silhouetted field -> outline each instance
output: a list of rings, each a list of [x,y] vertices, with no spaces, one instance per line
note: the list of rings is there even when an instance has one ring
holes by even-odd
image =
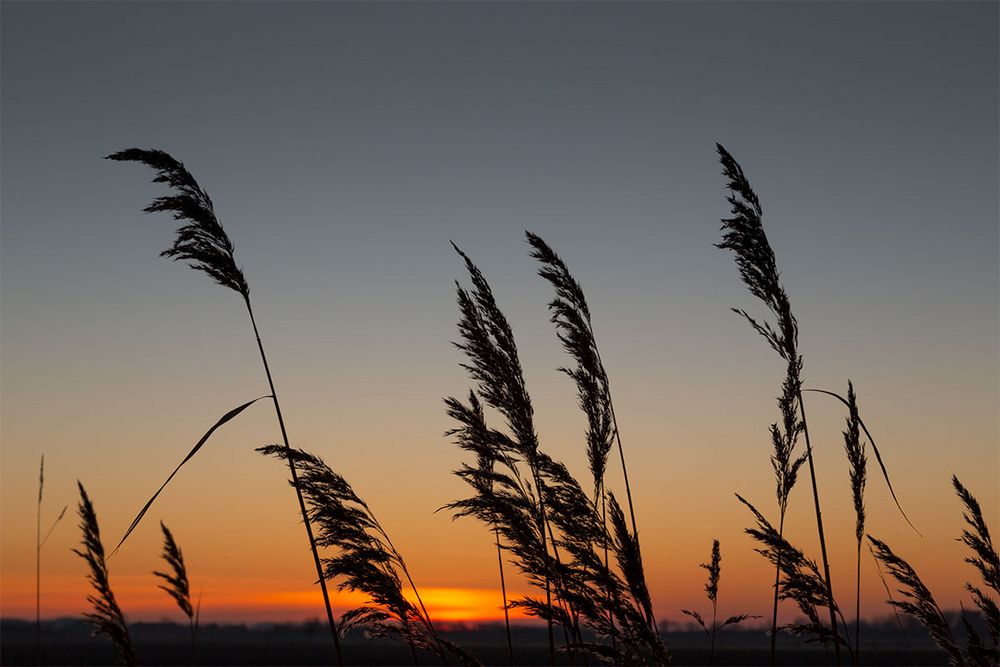
[[[199,632],[197,665],[329,665],[335,657],[325,626],[315,621],[301,624],[204,625]],[[907,623],[902,630],[894,625],[867,624],[862,665],[947,665],[946,654],[935,647],[920,626]],[[43,623],[43,639],[40,665],[103,665],[115,662],[113,647],[101,637],[90,637],[90,627],[80,619],[61,619]],[[191,665],[189,627],[171,623],[137,623],[129,626],[141,665]],[[720,633],[714,663],[720,665],[768,665],[769,646],[761,628]],[[503,624],[451,629],[442,634],[473,652],[486,665],[505,665],[507,658]],[[410,664],[412,658],[406,645],[389,640],[347,638],[342,647],[347,664],[384,665]],[[34,665],[34,624],[30,620],[0,620],[0,661],[4,665]],[[515,660],[521,665],[547,664],[548,648],[545,626],[513,626]],[[667,633],[674,665],[709,665],[709,649],[703,632],[688,630]],[[828,665],[834,660],[831,652],[815,644],[803,644],[781,636],[778,665]],[[426,651],[419,656],[421,665],[443,664],[438,657]]]

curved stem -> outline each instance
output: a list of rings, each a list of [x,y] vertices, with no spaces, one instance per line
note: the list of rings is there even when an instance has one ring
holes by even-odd
[[[288,462],[293,486],[295,490],[307,535],[324,601],[329,626],[335,647],[338,665],[344,665],[340,642],[336,622],[334,618],[321,562],[319,556],[315,539],[308,516],[304,498],[298,484],[298,477],[279,401],[248,295],[244,295],[245,301],[258,346],[262,362],[270,389],[272,398],[284,445],[288,454]]]

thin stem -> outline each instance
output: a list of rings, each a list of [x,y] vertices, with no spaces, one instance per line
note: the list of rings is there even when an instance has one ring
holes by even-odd
[[[513,666],[513,653],[511,633],[509,617],[508,602],[506,592],[502,553],[499,530],[495,523],[494,528],[498,558],[498,564],[503,601],[506,636],[508,651],[508,664]]]
[[[298,484],[298,477],[279,401],[248,295],[244,295],[245,301],[256,339],[272,398],[284,445],[288,454],[287,458],[293,485],[295,489],[299,505],[310,546],[317,574],[323,597],[331,633],[335,647],[338,665],[344,665],[340,642],[322,567],[310,522],[303,495]]]
[[[596,345],[596,336],[594,332],[592,323],[588,320],[588,327],[592,338],[595,342],[594,349],[598,363],[604,374],[604,380],[608,389],[607,394],[609,407],[622,469],[631,525],[641,567],[642,556],[632,496],[623,449],[622,441],[610,389],[610,381],[607,377],[607,373],[599,350]],[[659,634],[653,614],[647,614],[647,621],[654,633]]]
[[[36,517],[36,612],[35,635],[35,663],[40,665],[40,564],[41,542],[41,507],[43,482],[40,474],[39,489]],[[42,467],[44,464],[44,456],[42,459]]]
[[[840,645],[838,637],[838,627],[826,546],[825,533],[823,527],[821,510],[811,444],[804,403],[800,389],[797,393],[800,411],[802,418],[802,426],[805,441],[817,522],[827,593],[831,627],[836,661],[837,665],[841,665]]]
[[[770,641],[770,664],[775,666],[776,656],[777,615],[778,611],[780,578],[781,566],[783,553],[781,545],[783,544],[783,526],[785,518],[785,507],[780,508],[779,528],[778,532],[779,542],[777,553],[772,615],[772,621]]]
[[[856,612],[855,635],[855,644],[854,663],[856,667],[860,664],[860,594],[861,572],[861,539],[859,538],[857,542],[857,561],[856,584]]]
[[[712,627],[710,651],[710,666],[714,664],[714,652],[717,629],[717,597],[718,593],[716,591],[716,597],[713,601],[713,614]]]
[[[602,516],[603,535],[604,545],[604,560],[605,576],[607,580],[607,595],[608,616],[611,633],[611,644],[613,650],[617,650],[616,628],[611,604],[612,594],[610,579],[609,564],[609,554],[607,524],[607,493],[603,486],[603,478],[601,484]]]

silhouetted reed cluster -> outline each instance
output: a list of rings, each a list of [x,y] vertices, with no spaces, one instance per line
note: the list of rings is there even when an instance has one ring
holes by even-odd
[[[155,169],[154,183],[164,183],[173,188],[176,194],[158,197],[143,210],[148,213],[164,211],[172,213],[175,220],[186,221],[177,230],[174,244],[160,254],[173,259],[186,261],[191,268],[205,273],[218,283],[239,293],[243,298],[250,320],[270,392],[277,420],[285,448],[291,449],[278,397],[267,358],[254,315],[247,282],[234,257],[234,246],[216,216],[212,200],[182,163],[163,151],[131,148],[106,156],[110,160],[138,162]],[[288,463],[321,590],[329,627],[334,643],[338,664],[343,664],[339,639],[316,545],[310,524],[306,517],[305,504],[297,484],[294,457],[288,457]],[[157,496],[183,464],[188,461],[218,427],[254,403],[256,399],[230,411],[201,440],[142,509],[120,542],[119,547],[134,529]]]
[[[583,484],[541,448],[514,333],[482,271],[458,246],[471,286],[457,284],[459,348],[473,385],[464,398],[445,398],[446,412],[455,425],[446,433],[469,458],[454,473],[468,485],[469,496],[444,505],[456,517],[476,518],[490,531],[497,550],[500,597],[506,620],[508,660],[515,664],[508,612],[515,607],[546,622],[550,664],[556,664],[558,649],[569,661],[587,664],[590,657],[618,665],[667,665],[671,658],[657,624],[644,569],[634,504],[609,378],[598,347],[591,311],[581,286],[560,256],[541,237],[526,231],[530,257],[539,262],[538,274],[554,289],[548,309],[557,337],[572,362],[558,369],[575,384],[577,402],[586,420],[584,451],[591,478]],[[721,145],[717,147],[726,183],[730,217],[723,218],[721,248],[732,252],[743,283],[768,311],[765,319],[734,308],[784,361],[784,376],[777,399],[778,417],[769,427],[778,526],[738,493],[755,520],[746,530],[775,571],[769,640],[773,665],[778,631],[832,646],[839,665],[842,647],[859,663],[861,545],[866,532],[865,496],[869,447],[902,514],[878,447],[861,418],[853,383],[848,381],[847,398],[825,389],[804,389],[797,323],[762,224],[762,205],[739,164]],[[154,199],[145,212],[168,212],[181,223],[172,246],[160,254],[183,262],[240,294],[245,302],[270,393],[229,410],[210,428],[142,508],[118,544],[123,544],[176,473],[206,444],[214,432],[261,399],[271,399],[283,443],[258,448],[259,453],[283,460],[288,466],[314,562],[338,662],[342,664],[341,640],[352,630],[406,642],[416,664],[420,651],[429,651],[447,663],[477,664],[476,657],[439,635],[404,560],[367,503],[318,456],[291,447],[270,368],[251,305],[249,287],[208,194],[180,162],[161,150],[132,149],[108,155],[108,159],[143,163],[155,170],[154,182],[169,185],[173,194]],[[965,584],[989,635],[983,638],[963,616],[966,638],[962,645],[915,570],[883,542],[869,535],[870,551],[897,582],[902,599],[888,603],[922,622],[956,665],[979,667],[998,664],[1000,612],[992,595],[1000,592],[1000,563],[977,500],[954,478],[952,483],[965,508],[965,527],[960,538],[973,554],[966,559],[983,581]],[[843,439],[855,518],[853,538],[857,548],[854,638],[835,599],[803,393],[812,391],[835,397],[848,408]],[[112,591],[94,508],[83,486],[79,484],[83,549],[73,550],[87,562],[93,591],[87,616],[96,632],[110,638],[121,662],[136,663],[126,621]],[[786,538],[785,519],[801,467],[808,464],[822,562],[817,563]],[[185,559],[170,530],[161,522],[167,572],[153,572],[190,623],[194,653],[200,608],[193,604]],[[697,610],[682,610],[708,634],[714,663],[717,632],[757,616],[736,614],[718,623],[721,547],[714,539],[710,560],[699,565],[709,573],[704,590],[712,606],[711,623]],[[334,618],[327,583],[368,596],[367,603]],[[609,455],[617,447],[626,500],[624,509],[608,483]],[[505,568],[511,564],[535,592],[509,601]],[[780,601],[792,601],[804,619],[778,625]],[[36,547],[40,551],[44,458],[39,477]],[[36,623],[40,618],[40,558],[37,562]]]
[[[603,474],[614,431],[608,386],[589,325],[589,311],[578,284],[544,242],[529,233],[534,257],[543,262],[543,275],[557,287],[552,313],[563,344],[577,362],[576,369],[564,371],[576,382],[581,406],[588,417],[587,453],[596,488],[588,494],[565,466],[540,450],[534,424],[534,411],[525,383],[513,332],[481,270],[458,247],[471,281],[471,290],[457,284],[460,341],[455,344],[468,358],[463,365],[476,384],[466,403],[453,397],[445,400],[448,413],[459,425],[448,432],[462,449],[473,455],[477,465],[465,464],[455,473],[471,487],[473,495],[446,505],[457,517],[472,516],[497,531],[515,566],[545,597],[525,596],[510,604],[548,622],[551,662],[555,662],[555,627],[560,629],[562,649],[573,655],[581,650],[620,664],[668,663],[670,657],[657,631],[636,533],[631,529],[614,495],[604,491]],[[499,414],[507,430],[489,426],[483,403]],[[606,553],[613,553],[616,568],[609,565]],[[585,639],[585,630],[595,634],[599,641]]]

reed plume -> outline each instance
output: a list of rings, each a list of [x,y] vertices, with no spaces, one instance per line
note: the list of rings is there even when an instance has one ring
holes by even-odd
[[[756,521],[756,527],[744,529],[746,533],[762,545],[755,550],[773,564],[780,564],[782,578],[778,596],[782,600],[792,600],[806,617],[807,622],[787,624],[778,628],[810,642],[820,642],[824,644],[844,645],[850,651],[850,645],[839,632],[835,634],[829,625],[821,620],[821,610],[829,604],[825,582],[816,563],[807,557],[801,550],[789,543],[751,503],[738,494],[737,499],[750,510]],[[834,612],[840,616],[840,611],[834,602]]]
[[[488,458],[494,466],[464,464],[456,473],[474,490],[472,496],[445,505],[456,517],[471,516],[497,529],[514,563],[532,585],[545,590],[545,599],[526,596],[510,604],[547,621],[548,628],[562,627],[565,651],[583,650],[618,664],[667,664],[669,655],[654,627],[646,620],[654,616],[639,557],[638,542],[613,494],[607,494],[607,523],[592,494],[587,493],[566,468],[539,449],[533,426],[533,415],[509,323],[498,308],[489,286],[479,269],[463,254],[473,285],[471,293],[458,285],[461,342],[456,344],[470,360],[464,366],[478,384],[467,403],[453,397],[445,400],[448,413],[459,425],[450,432],[461,449],[473,454],[478,462]],[[488,426],[479,399],[503,416],[510,434]],[[583,640],[583,628],[612,641],[611,645]],[[606,549],[615,555],[616,568],[608,568],[601,554]],[[550,630],[550,661],[554,663],[554,632]]]
[[[984,584],[996,594],[1000,594],[1000,558],[993,544],[989,530],[985,522],[979,502],[961,483],[954,474],[952,480],[953,488],[964,505],[963,518],[967,526],[963,531],[960,539],[973,553],[964,560],[976,569]],[[1000,609],[995,601],[984,590],[968,581],[966,587],[988,630],[992,644],[992,649],[985,647],[980,650],[983,659],[992,658],[994,665],[1000,662]]]
[[[523,496],[532,501],[532,515],[527,525],[534,526],[536,537],[526,542],[533,555],[524,554],[529,560],[543,564],[541,572],[547,607],[552,605],[552,586],[548,548],[548,526],[544,502],[545,492],[539,471],[537,435],[534,428],[534,410],[525,385],[518,352],[511,328],[506,318],[497,306],[491,289],[482,273],[466,254],[453,244],[453,248],[463,259],[473,285],[471,292],[456,283],[458,302],[461,315],[458,327],[463,341],[454,344],[467,355],[469,362],[461,364],[477,384],[477,391],[486,403],[502,414],[513,436],[511,440],[518,458],[527,465],[537,496]],[[555,663],[555,642],[552,618],[547,618],[550,663]]]
[[[836,613],[816,476],[804,404],[801,393],[802,358],[798,349],[798,324],[790,306],[790,301],[781,283],[774,253],[769,243],[762,224],[762,210],[759,200],[740,166],[727,150],[717,143],[717,148],[729,192],[726,199],[730,205],[732,217],[722,219],[722,241],[717,247],[732,251],[741,277],[751,294],[763,302],[774,319],[774,325],[765,320],[754,319],[745,310],[735,309],[759,333],[787,364],[787,368],[783,398],[788,394],[797,406],[801,421],[801,431],[805,439],[806,455],[811,481],[817,527],[820,543],[831,635],[838,637]],[[841,663],[839,642],[834,641],[837,664]],[[778,572],[782,571],[780,550],[775,565]],[[772,629],[776,628],[776,606],[772,618]],[[772,665],[774,661],[774,632],[772,631]],[[783,484],[779,475],[779,488]],[[783,530],[783,521],[778,525]]]
[[[176,220],[185,222],[178,228],[173,245],[160,254],[176,261],[185,261],[192,268],[207,274],[216,282],[237,292],[243,297],[254,333],[285,448],[291,449],[278,397],[252,308],[248,284],[234,257],[234,246],[216,216],[213,201],[182,163],[163,151],[131,148],[106,156],[111,160],[143,163],[155,171],[154,183],[166,183],[176,194],[156,198],[144,210],[148,212],[170,212]],[[340,643],[315,541],[307,515],[305,504],[297,485],[294,485],[324,601],[329,627],[334,643],[338,664],[343,665]],[[287,459],[293,483],[297,476],[293,457]],[[133,524],[132,530],[152,501],[152,498]]]
[[[898,592],[903,596],[903,600],[889,600],[888,603],[919,621],[928,631],[934,640],[949,656],[949,664],[959,666],[966,664],[964,656],[953,636],[949,625],[929,589],[925,586],[916,572],[904,559],[896,555],[887,544],[870,535],[867,535],[876,557],[896,580],[899,586]]]
[[[118,657],[123,664],[136,665],[136,658],[131,641],[127,624],[110,585],[104,550],[101,540],[97,518],[91,501],[82,484],[78,481],[80,496],[78,511],[83,538],[82,542],[83,550],[73,549],[75,553],[86,561],[89,568],[88,579],[96,593],[86,596],[94,611],[84,614],[92,626],[95,634],[103,635],[111,641]]]
[[[875,557],[884,564],[899,585],[898,592],[905,598],[899,601],[891,599],[887,603],[916,618],[926,629],[934,640],[948,655],[950,664],[961,667],[994,667],[1000,663],[1000,610],[989,594],[970,582],[966,582],[965,588],[970,593],[990,636],[990,643],[986,644],[962,613],[962,622],[966,632],[966,640],[964,648],[956,641],[949,625],[931,593],[912,566],[885,543],[868,534]],[[963,518],[966,525],[959,540],[968,546],[972,554],[964,560],[973,566],[986,586],[996,593],[1000,591],[1000,561],[977,499],[953,475],[952,484],[964,507]]]
[[[160,525],[164,538],[164,546],[161,556],[170,568],[170,573],[154,571],[154,575],[164,580],[164,584],[159,585],[159,588],[166,592],[175,602],[188,619],[191,633],[192,657],[196,655],[196,641],[198,621],[198,611],[192,603],[189,582],[185,562],[181,551],[168,527],[161,521]]]
[[[338,589],[362,592],[370,597],[371,603],[347,612],[341,617],[338,631],[342,637],[351,629],[365,629],[370,635],[396,637],[408,643],[416,663],[418,649],[432,651],[446,661],[452,656],[469,665],[478,664],[474,656],[438,635],[403,558],[368,505],[342,476],[332,471],[321,458],[298,449],[289,449],[281,445],[270,445],[256,449],[262,454],[282,459],[294,458],[300,473],[295,482],[306,498],[309,518],[318,528],[318,546],[337,550],[336,554],[322,559],[324,579],[338,582]],[[417,601],[415,606],[403,594],[402,578],[407,581]]]
[[[495,450],[490,447],[479,447],[476,443],[484,441],[489,437],[485,425],[485,418],[482,404],[474,392],[470,390],[468,397],[468,405],[471,418],[462,422],[467,426],[446,431],[445,437],[454,437],[460,442],[465,443],[462,448],[473,452],[476,456],[479,478],[489,483],[495,470]],[[489,524],[494,535],[497,552],[499,577],[501,589],[509,664],[513,665],[513,650],[509,614],[509,604],[507,596],[504,569],[503,549],[497,517],[495,516]],[[450,415],[457,419],[462,420],[459,414],[464,406],[459,402],[449,403],[452,399],[447,399],[446,403]],[[453,412],[458,409],[459,413]]]
[[[706,595],[712,605],[712,619],[710,628],[698,611],[682,609],[682,613],[694,619],[710,638],[710,665],[714,663],[714,655],[717,632],[731,625],[736,625],[750,619],[760,617],[755,615],[740,614],[728,617],[719,625],[717,621],[718,595],[721,572],[721,552],[719,540],[713,540],[710,562],[698,565],[708,572],[708,579],[705,586]]]
[[[606,524],[607,504],[605,478],[608,454],[616,442],[622,469],[632,532],[638,545],[638,530],[623,448],[610,390],[610,382],[597,345],[589,306],[581,286],[559,255],[539,236],[526,231],[527,240],[532,249],[530,256],[542,264],[537,273],[554,287],[555,297],[549,304],[551,318],[562,346],[575,362],[575,368],[562,367],[558,369],[573,380],[577,388],[578,404],[588,419],[587,456],[594,482],[594,498],[601,503],[602,521]],[[656,620],[651,616],[647,620],[654,629]],[[609,557],[605,554],[605,569]],[[641,566],[641,549],[638,554]]]
[[[44,453],[40,461],[39,486],[36,511],[36,611],[35,634],[35,663],[40,665],[40,647],[41,627],[40,620],[41,598],[41,551],[42,547],[56,527],[62,520],[69,506],[64,506],[59,514],[43,537],[41,533],[41,515],[44,485]]]
[[[860,436],[860,419],[853,384],[848,381],[848,413],[846,428],[844,432],[845,451],[849,462],[849,475],[856,518],[855,527],[855,534],[857,549],[856,586],[855,659],[855,665],[860,657],[860,592],[861,570],[861,548],[865,530],[865,513],[864,494],[867,478],[867,460],[865,443]]]

